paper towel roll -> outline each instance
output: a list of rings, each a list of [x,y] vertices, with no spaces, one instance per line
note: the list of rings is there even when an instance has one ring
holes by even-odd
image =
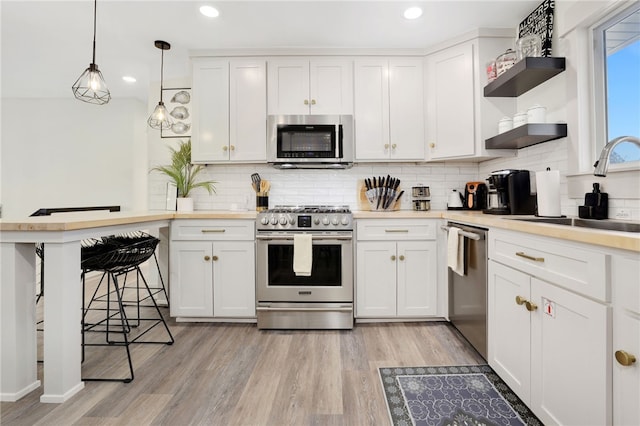
[[[561,216],[560,201],[560,175],[558,170],[548,170],[546,171],[536,172],[537,202],[537,212],[538,216],[555,217]]]

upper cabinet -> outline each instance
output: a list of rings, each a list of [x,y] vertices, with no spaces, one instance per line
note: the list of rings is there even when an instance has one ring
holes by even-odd
[[[320,58],[322,59],[293,58],[291,59],[273,59],[268,62],[268,114],[273,115],[279,115],[290,114],[294,115],[325,114],[337,115],[344,114],[353,114],[353,70],[352,61],[345,59]]]
[[[357,58],[354,65],[355,119],[355,153],[356,161],[390,161],[425,160],[424,99],[424,78],[423,61],[419,58]]]
[[[465,159],[477,160],[502,156],[513,156],[515,151],[507,150],[499,151],[493,150],[487,151],[484,146],[484,140],[488,137],[496,134],[498,121],[505,115],[512,115],[515,108],[515,101],[510,99],[487,99],[482,94],[482,88],[486,79],[484,64],[489,58],[494,58],[513,45],[513,37],[505,35],[485,36],[464,40],[428,55],[426,59],[427,140],[430,160]]]
[[[266,161],[266,65],[263,59],[244,58],[234,59],[206,58],[192,58],[192,76],[193,94],[192,159],[194,163],[249,162]]]

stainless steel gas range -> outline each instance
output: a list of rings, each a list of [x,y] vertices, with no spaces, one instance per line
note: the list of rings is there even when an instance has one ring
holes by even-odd
[[[257,239],[257,267],[256,290],[258,329],[353,329],[353,219],[349,207],[317,206],[278,206],[258,214],[256,227]],[[307,255],[306,262],[310,261],[310,269],[306,275],[294,272],[294,258],[306,251]],[[311,246],[303,246],[295,235],[308,234],[311,240],[307,237],[304,243]]]

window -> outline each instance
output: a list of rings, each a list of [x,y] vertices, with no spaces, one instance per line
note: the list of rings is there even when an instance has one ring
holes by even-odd
[[[594,30],[596,93],[596,134],[598,138],[596,147],[597,156],[606,142],[620,136],[631,136],[640,137],[640,77],[640,17],[640,5],[636,4],[608,19]],[[611,169],[617,165],[632,166],[640,165],[640,147],[628,142],[618,144],[611,155],[610,159]]]

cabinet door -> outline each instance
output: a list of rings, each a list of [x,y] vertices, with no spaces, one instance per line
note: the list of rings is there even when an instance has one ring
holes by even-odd
[[[396,242],[358,242],[356,252],[356,317],[396,317]]]
[[[213,248],[213,293],[214,317],[255,317],[255,257],[254,242],[215,242]]]
[[[630,365],[623,365],[614,358],[613,362],[613,407],[614,419],[613,424],[620,425],[640,425],[640,419],[640,377],[640,314],[616,307],[614,317],[613,352],[622,351],[635,357],[635,362]]]
[[[289,60],[273,60],[268,62],[268,114],[272,115],[289,114],[305,115],[309,113],[309,61],[305,59],[293,59]]]
[[[489,364],[515,393],[528,405],[530,400],[530,367],[531,355],[530,332],[530,314],[524,306],[516,303],[517,295],[526,300],[530,300],[530,277],[521,272],[489,260],[488,269],[488,360]]]
[[[192,116],[192,162],[199,163],[217,161],[229,159],[229,65],[227,60],[194,59],[192,63],[193,67],[192,92],[193,105]]]
[[[234,161],[266,161],[266,66],[264,60],[244,59],[235,59],[230,61],[230,84],[229,91],[230,95],[229,112],[229,160]]]
[[[427,93],[428,141],[430,149],[430,160],[462,156],[471,156],[475,154],[474,81],[473,58],[473,44],[469,43],[456,46],[431,55],[427,59]]]
[[[537,309],[532,311],[531,338],[531,399],[530,406],[544,424],[611,424],[609,395],[611,391],[609,375],[607,371],[610,365],[607,361],[608,345],[607,333],[610,322],[610,307],[575,294],[535,278],[531,278],[531,300],[537,305]]]
[[[628,354],[635,357],[635,362],[628,364],[625,359],[621,359],[622,363],[613,358],[613,425],[640,425],[640,361],[640,286],[638,282],[638,272],[640,268],[640,260],[632,255],[630,257],[614,256],[611,270],[614,311],[613,318],[613,350],[611,355],[615,355],[616,351],[621,351],[620,355]]]
[[[355,159],[360,160],[377,160],[389,158],[389,88],[388,61],[383,59],[357,59],[355,63],[354,79],[355,107]]]
[[[319,61],[311,61],[309,70],[310,76],[310,83],[309,87],[310,91],[310,113],[315,114],[353,114],[353,69],[351,61],[339,60],[321,60]]]
[[[413,242],[397,242],[397,316],[418,316],[435,315],[437,311],[436,241],[417,241]]]
[[[422,59],[394,59],[389,62],[389,103],[390,125],[390,140],[389,153],[390,159],[399,160],[425,160],[424,103],[424,76]]]
[[[198,317],[213,317],[212,268],[212,242],[172,241],[170,249],[170,294],[171,302],[170,306],[171,316]]]

